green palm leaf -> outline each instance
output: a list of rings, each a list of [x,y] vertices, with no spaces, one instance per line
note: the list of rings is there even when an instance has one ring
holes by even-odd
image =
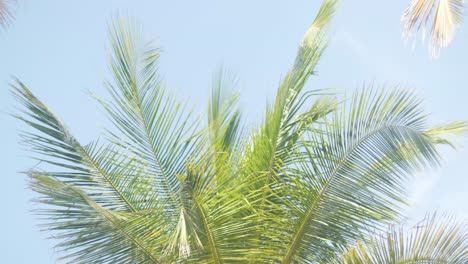
[[[137,155],[147,167],[148,171],[154,176],[157,184],[159,198],[167,199],[166,203],[179,203],[177,194],[180,184],[175,175],[184,171],[184,163],[190,154],[192,146],[190,142],[194,135],[194,124],[189,115],[184,114],[184,107],[172,96],[166,95],[164,85],[159,82],[157,70],[157,61],[159,57],[159,50],[149,44],[145,45],[139,37],[140,31],[134,26],[125,27],[120,19],[112,29],[111,40],[112,47],[111,66],[113,82],[107,82],[107,88],[113,99],[111,102],[101,101],[115,125],[124,137],[112,133],[112,141],[116,144],[128,149]]]
[[[348,248],[341,258],[337,263],[399,263],[403,264],[418,263],[444,263],[459,264],[468,262],[468,227],[466,221],[458,221],[453,217],[448,216],[438,217],[435,215],[428,217],[409,230],[402,228],[397,228],[392,226],[388,232],[372,238],[367,242],[358,242],[355,246]]]
[[[193,225],[198,231],[198,236],[202,245],[202,250],[197,251],[188,258],[189,262],[194,263],[226,263],[246,261],[251,253],[251,249],[246,246],[255,234],[255,222],[251,220],[252,216],[251,207],[247,201],[250,197],[242,192],[251,184],[253,179],[239,184],[236,180],[237,174],[225,175],[233,170],[228,166],[223,167],[215,166],[207,167],[205,162],[198,162],[188,166],[186,174],[183,179],[184,187],[184,193],[190,206],[186,207],[191,209],[187,214]]]
[[[286,214],[287,219],[282,219],[271,229],[276,231],[274,237],[280,236],[286,243],[284,263],[295,261],[303,262],[311,258],[310,252],[316,252],[315,261],[327,263],[337,249],[343,247],[355,240],[370,226],[378,227],[390,221],[397,220],[405,203],[405,186],[415,171],[428,165],[432,166],[439,164],[439,155],[436,148],[435,134],[429,133],[425,126],[425,116],[420,107],[420,102],[409,92],[402,90],[395,90],[389,93],[378,93],[371,90],[364,90],[355,94],[349,105],[349,110],[344,109],[341,113],[337,112],[330,118],[326,118],[317,128],[324,133],[310,133],[304,140],[305,158],[301,151],[295,159],[299,161],[288,172],[290,179],[284,183],[287,187],[281,186],[277,188],[285,200],[284,204],[288,207]],[[451,127],[447,129],[440,127],[437,134],[455,132]],[[283,228],[283,232],[277,233]]]
[[[141,263],[164,263],[155,249],[161,248],[160,229],[160,218],[156,217],[158,212],[154,210],[149,222],[144,225],[139,221],[140,229],[128,227],[137,227],[134,223],[139,218],[144,218],[145,214],[132,215],[128,213],[112,211],[103,207],[96,202],[94,195],[87,194],[79,189],[57,180],[51,175],[33,171],[31,185],[33,190],[44,196],[37,201],[49,206],[39,211],[40,215],[49,221],[45,228],[56,233],[53,238],[62,240],[56,247],[65,251],[62,259],[70,259],[75,263],[118,262],[125,263],[137,261]],[[145,229],[141,230],[143,225]]]
[[[82,146],[73,136],[66,126],[40,101],[30,91],[22,82],[18,81],[13,90],[16,97],[27,109],[24,116],[16,116],[21,120],[37,130],[40,134],[23,133],[24,142],[35,152],[41,155],[38,159],[62,169],[64,171],[53,173],[53,176],[73,186],[85,186],[91,190],[103,193],[98,198],[109,207],[115,210],[133,212],[137,211],[141,201],[136,197],[130,197],[137,189],[128,190],[132,184],[139,185],[133,179],[142,172],[140,167],[129,157],[116,151],[111,147],[100,147],[97,142]],[[142,190],[148,188],[145,192],[149,192],[151,186],[142,186]]]
[[[315,67],[324,51],[327,43],[325,39],[326,25],[334,11],[337,1],[330,0],[323,3],[317,16],[301,42],[294,65],[279,88],[274,105],[267,108],[265,120],[258,131],[254,134],[246,149],[246,166],[247,178],[254,174],[261,174],[265,181],[259,183],[264,190],[263,201],[267,195],[270,184],[275,181],[275,177],[283,165],[288,163],[289,154],[300,137],[307,130],[307,126],[332,111],[336,106],[332,99],[325,96],[318,99],[308,111],[301,113],[302,107],[313,97],[317,97],[325,92],[320,90],[301,93],[309,76],[313,74]]]
[[[13,91],[18,100],[25,106],[28,111],[18,118],[37,130],[39,134],[23,133],[24,141],[31,149],[39,154],[38,159],[48,163],[60,170],[48,172],[32,171],[32,189],[44,196],[37,201],[49,206],[42,210],[48,221],[44,228],[56,232],[54,236],[64,241],[56,246],[67,251],[63,258],[71,258],[76,261],[86,263],[100,261],[107,259],[131,259],[136,255],[152,263],[158,256],[149,245],[138,242],[142,235],[125,231],[129,223],[125,223],[128,218],[128,214],[144,212],[148,199],[154,195],[151,178],[146,177],[144,167],[127,156],[108,147],[100,147],[96,142],[83,147],[72,135],[62,122],[18,80]],[[166,221],[161,216],[162,209],[153,202],[152,210],[154,216],[146,230],[151,230],[155,233],[162,226],[159,224]],[[159,237],[155,237],[153,244],[161,241]],[[126,243],[116,244],[121,237]],[[160,231],[160,238],[165,233]],[[109,254],[115,251],[116,256]]]

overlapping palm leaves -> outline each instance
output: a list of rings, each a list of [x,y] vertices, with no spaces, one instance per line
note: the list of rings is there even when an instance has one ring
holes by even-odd
[[[386,92],[370,87],[361,89],[348,99],[341,99],[325,90],[302,91],[327,46],[326,27],[336,7],[336,1],[326,0],[300,45],[294,65],[278,88],[277,97],[273,104],[267,107],[264,121],[249,134],[236,103],[238,96],[225,89],[230,80],[224,70],[215,77],[207,109],[208,117],[204,123],[186,111],[187,107],[167,92],[157,72],[159,50],[142,41],[139,29],[119,21],[111,30],[112,55],[110,60],[112,80],[106,83],[111,99],[98,99],[108,114],[116,129],[107,131],[106,141],[81,145],[64,124],[18,80],[13,86],[13,93],[24,106],[24,114],[17,116],[36,131],[23,133],[24,141],[46,166],[43,170],[30,171],[32,189],[37,192],[45,229],[51,230],[63,257],[68,261],[82,263],[376,263],[391,246],[369,236],[400,219],[406,196],[405,186],[415,171],[428,166],[438,166],[440,159],[436,145],[451,143],[445,135],[466,132],[466,123],[460,122],[429,128],[420,102],[410,91],[399,88]],[[432,239],[443,239],[447,243],[418,246],[429,230],[410,237],[417,242],[399,243],[406,249],[402,258],[409,259],[422,255],[426,261],[441,259],[453,253],[453,263],[464,263],[467,259],[466,230],[463,224],[436,226],[437,235]],[[391,233],[385,237],[392,241],[403,236]],[[395,263],[394,259],[385,259],[385,263]]]

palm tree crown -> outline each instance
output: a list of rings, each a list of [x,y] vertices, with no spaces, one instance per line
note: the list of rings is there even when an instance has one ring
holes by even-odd
[[[205,123],[187,112],[186,107],[166,91],[157,71],[159,49],[140,41],[140,32],[133,27],[127,27],[120,21],[111,30],[112,53],[110,63],[113,79],[105,83],[111,100],[99,99],[116,129],[108,132],[105,140],[81,144],[58,117],[18,79],[13,87],[14,96],[24,105],[24,114],[17,116],[34,129],[36,133],[24,132],[24,141],[45,165],[45,169],[29,171],[31,188],[38,193],[39,213],[44,219],[44,228],[51,231],[66,260],[81,263],[420,263],[424,262],[467,263],[467,225],[448,216],[428,219],[417,231],[408,233],[392,227],[386,234],[387,226],[402,219],[401,211],[406,205],[406,185],[415,171],[428,166],[437,166],[441,160],[436,146],[451,143],[446,136],[466,131],[467,123],[457,122],[427,128],[427,116],[421,108],[421,102],[409,91],[399,88],[386,92],[371,88],[363,88],[344,101],[327,90],[304,91],[304,85],[315,68],[327,45],[326,28],[336,7],[336,0],[325,0],[299,47],[294,64],[278,88],[276,99],[267,109],[263,121],[248,134],[236,104],[238,96],[224,89],[231,81],[222,70],[214,79]]]

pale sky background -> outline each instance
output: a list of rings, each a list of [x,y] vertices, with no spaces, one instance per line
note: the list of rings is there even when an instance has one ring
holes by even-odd
[[[20,1],[16,22],[6,31],[0,31],[0,115],[1,132],[0,143],[1,176],[0,263],[55,263],[58,255],[52,248],[53,241],[45,239],[49,234],[39,232],[38,222],[30,211],[35,207],[28,200],[35,196],[27,187],[26,176],[16,172],[26,170],[35,164],[19,146],[18,130],[24,127],[7,114],[14,113],[16,103],[9,93],[9,83],[15,75],[22,80],[65,121],[79,139],[85,144],[99,135],[106,123],[103,115],[86,91],[106,95],[102,85],[107,73],[107,26],[117,14],[125,14],[137,19],[142,24],[147,38],[158,40],[164,52],[160,68],[170,90],[188,100],[196,110],[204,109],[212,75],[222,64],[237,74],[243,112],[252,120],[262,116],[267,98],[272,99],[280,80],[292,63],[298,43],[314,17],[320,1],[307,0],[297,1],[245,0],[229,1],[204,0],[194,1],[64,1],[58,0]],[[438,60],[431,60],[426,48],[418,42],[415,50],[403,43],[399,19],[409,0],[386,1],[364,0],[344,0],[331,27],[332,43],[318,66],[318,76],[310,78],[308,88],[332,88],[347,92],[372,82],[376,85],[389,87],[400,84],[416,90],[424,100],[427,111],[433,113],[431,121],[468,120],[468,29],[462,26],[456,35],[454,43]],[[444,167],[436,172],[421,173],[414,185],[414,208],[408,212],[412,219],[422,218],[427,211],[449,211],[467,219],[468,213],[468,141],[459,140],[467,146],[457,151],[446,151]]]

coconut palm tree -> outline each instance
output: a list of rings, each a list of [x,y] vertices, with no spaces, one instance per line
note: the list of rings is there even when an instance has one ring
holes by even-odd
[[[13,19],[14,18],[13,13],[13,9],[16,3],[16,0],[0,0],[0,27],[5,27],[9,25]]]
[[[64,259],[75,263],[464,263],[468,260],[466,223],[444,215],[431,217],[407,232],[394,226],[402,221],[408,191],[405,187],[417,170],[441,163],[437,146],[450,144],[448,136],[466,131],[467,123],[457,122],[431,127],[427,126],[427,114],[421,109],[421,101],[408,90],[401,88],[385,91],[369,87],[359,90],[347,99],[326,90],[304,91],[304,85],[315,68],[327,45],[326,29],[336,7],[336,0],[325,0],[299,47],[294,64],[278,88],[275,101],[266,108],[265,117],[259,125],[247,130],[236,104],[238,95],[224,88],[231,84],[229,76],[222,71],[214,78],[205,121],[187,111],[185,105],[167,91],[157,71],[160,51],[140,39],[140,31],[120,21],[111,28],[112,55],[109,62],[113,78],[105,83],[111,99],[97,98],[115,127],[107,131],[105,140],[83,144],[78,141],[62,121],[18,79],[13,86],[13,93],[24,107],[24,113],[17,117],[35,130],[23,133],[24,141],[42,163],[40,168],[29,171],[31,189],[37,193],[38,212],[42,219],[44,229],[51,232]]]
[[[464,12],[464,0],[411,0],[410,4],[404,12],[401,19],[404,30],[404,35],[406,39],[410,38],[413,31],[422,31],[422,38],[424,42],[427,27],[430,27],[430,50],[433,57],[438,57],[441,49],[448,47],[454,38],[455,29],[463,22]]]

